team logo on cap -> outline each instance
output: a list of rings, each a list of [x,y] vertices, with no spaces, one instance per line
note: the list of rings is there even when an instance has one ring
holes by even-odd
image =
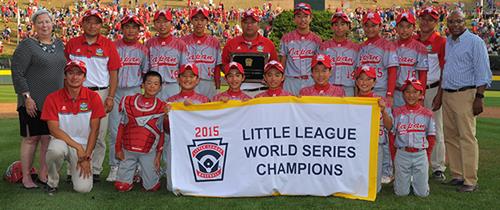
[[[402,17],[404,17],[408,18],[408,13],[404,13],[403,12]]]
[[[368,19],[375,18],[375,17],[374,13],[371,13],[371,12],[367,14],[367,17]]]
[[[433,12],[433,8],[432,7],[428,7],[424,10],[429,13]]]
[[[224,176],[226,155],[228,143],[222,143],[222,138],[212,138],[210,139],[193,139],[193,144],[188,146],[189,153],[194,177],[196,182],[222,181]]]

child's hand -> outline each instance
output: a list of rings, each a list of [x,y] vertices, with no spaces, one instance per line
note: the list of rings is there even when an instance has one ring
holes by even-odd
[[[193,104],[193,103],[190,99],[186,99],[184,102],[185,107],[186,106],[189,106]]]
[[[389,105],[392,105],[394,101],[393,96],[387,96],[387,98],[386,98]]]
[[[251,100],[250,98],[246,98],[242,99],[242,102],[245,102]]]
[[[124,154],[122,150],[116,151],[116,154],[115,155],[117,159],[123,161],[124,159]]]
[[[378,101],[378,104],[381,110],[381,112],[385,111],[386,105],[386,104],[384,100],[380,98]]]
[[[224,95],[221,99],[222,102],[227,103],[229,101],[229,97],[225,96]]]
[[[169,115],[168,114],[171,109],[171,105],[170,104],[166,104],[164,108],[164,109],[165,114]]]

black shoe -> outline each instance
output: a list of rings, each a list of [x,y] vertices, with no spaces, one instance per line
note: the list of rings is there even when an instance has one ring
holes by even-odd
[[[457,192],[474,192],[478,190],[479,188],[479,186],[477,185],[462,185],[461,187],[457,188]]]
[[[43,187],[47,185],[47,182],[45,182],[41,181],[38,177],[35,181],[36,183],[42,185]]]
[[[66,182],[66,183],[71,184],[72,182],[72,176],[71,175],[67,175]]]
[[[51,186],[47,185],[46,190],[46,191],[49,195],[53,195],[57,192],[57,188],[49,187]]]
[[[100,175],[98,174],[94,174],[93,177],[93,183],[98,183],[102,180],[100,180]]]
[[[460,186],[464,184],[464,180],[459,179],[455,178],[451,180],[450,181],[445,183],[446,185],[455,186]]]
[[[440,182],[444,182],[446,179],[446,178],[445,174],[441,171],[435,171],[434,173],[433,171],[431,178],[432,176],[432,180],[433,179]]]

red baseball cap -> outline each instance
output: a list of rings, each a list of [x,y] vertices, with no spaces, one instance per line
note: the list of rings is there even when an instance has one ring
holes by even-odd
[[[421,82],[418,80],[414,78],[412,79],[406,80],[404,84],[401,88],[401,90],[406,90],[406,89],[409,85],[413,86],[416,90],[421,91],[425,90],[424,89],[424,88]]]
[[[248,9],[250,10],[245,11],[243,15],[243,18],[240,20],[242,21],[249,17],[258,22],[260,22],[260,18],[256,12],[256,11],[252,9]]]
[[[94,9],[90,9],[92,10],[87,10],[82,17],[82,21],[83,21],[88,17],[93,16],[98,17],[102,24],[103,21],[103,18],[101,14],[98,10]]]
[[[375,24],[377,25],[381,23],[382,21],[382,20],[379,14],[377,13],[379,12],[374,12],[370,11],[364,15],[362,21],[363,25],[364,24],[369,21],[370,21]]]
[[[244,70],[242,65],[240,63],[236,62],[232,61],[234,62],[231,62],[227,65],[226,66],[224,70],[224,73],[227,74],[229,73],[231,69],[235,69],[235,68],[242,74],[244,74]]]
[[[423,9],[418,12],[418,16],[420,17],[427,14],[431,16],[433,19],[438,20],[439,18],[439,13],[434,7],[430,6],[428,7],[427,7]]]
[[[313,57],[311,65],[311,68],[315,67],[316,65],[320,63],[324,65],[326,68],[331,69],[332,65],[331,64],[331,59],[328,55],[324,54],[318,54]]]
[[[181,65],[179,71],[179,75],[182,74],[188,70],[191,70],[196,76],[200,75],[198,73],[198,69],[196,65],[192,63],[188,63],[188,64]]]
[[[172,21],[172,14],[170,10],[158,10],[154,15],[154,21],[156,21],[160,16],[164,16],[167,20],[168,21]]]
[[[406,11],[402,13],[397,16],[396,20],[396,24],[398,24],[403,20],[405,20],[410,23],[414,25],[415,25],[416,21],[415,17],[414,15],[407,11]]]
[[[87,72],[86,65],[84,62],[77,60],[73,60],[68,62],[67,63],[64,69],[65,72],[70,70],[74,67],[76,67],[80,69],[83,73],[85,73]]]
[[[138,16],[131,14],[126,16],[121,20],[121,23],[120,21],[122,27],[126,24],[130,22],[133,22],[140,26],[144,26],[142,22],[138,17]]]
[[[193,8],[190,13],[190,19],[192,19],[195,15],[200,14],[202,14],[205,18],[209,19],[209,11],[206,9],[202,7],[196,7],[198,8]]]
[[[267,72],[273,68],[274,68],[283,73],[284,73],[284,68],[281,63],[275,60],[272,60],[270,61],[266,64],[264,68],[264,72]]]
[[[376,79],[376,71],[375,67],[365,65],[357,68],[354,72],[354,78],[358,78],[361,74],[361,73],[365,73],[368,77],[375,79]]]
[[[299,3],[295,5],[294,10],[294,15],[298,13],[299,12],[303,12],[308,15],[309,15],[313,12],[312,11],[310,4],[304,3]]]
[[[349,17],[342,11],[343,10],[339,8],[335,11],[337,12],[333,14],[331,18],[331,22],[333,23],[339,21],[337,20],[342,20],[346,22],[351,23],[351,21]]]

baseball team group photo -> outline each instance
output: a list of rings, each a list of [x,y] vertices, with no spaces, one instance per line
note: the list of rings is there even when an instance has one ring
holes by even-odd
[[[4,0],[1,4],[0,24],[3,28],[0,44],[0,124],[2,128],[0,162],[3,179],[0,183],[1,209],[145,209],[361,209],[450,208],[494,209],[498,202],[499,179],[500,73],[500,3],[493,0],[435,1],[319,0],[272,1],[194,0],[157,1],[83,0],[78,1]]]

